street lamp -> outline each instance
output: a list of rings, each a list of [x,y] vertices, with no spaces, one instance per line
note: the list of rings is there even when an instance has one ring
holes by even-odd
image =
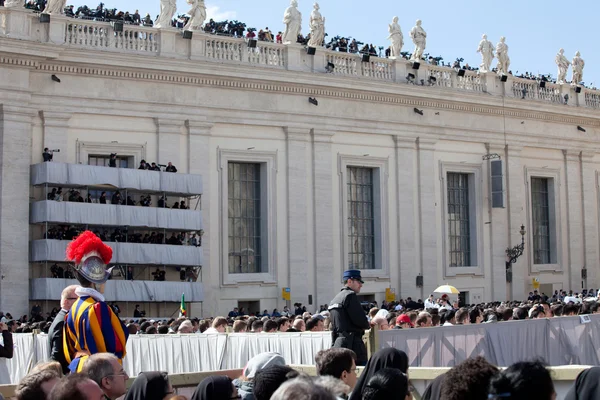
[[[516,262],[519,257],[523,254],[525,242],[524,237],[526,233],[524,225],[521,225],[521,228],[519,232],[521,234],[522,238],[521,244],[515,246],[511,248],[507,248],[506,251],[507,258],[506,265],[506,282],[512,282],[512,264]]]

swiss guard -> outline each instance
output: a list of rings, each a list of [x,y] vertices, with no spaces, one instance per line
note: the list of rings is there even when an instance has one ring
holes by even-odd
[[[92,231],[85,231],[67,245],[66,256],[67,260],[74,263],[76,278],[81,286],[77,288],[75,292],[78,298],[66,316],[63,333],[63,348],[69,368],[72,373],[80,372],[85,362],[90,355],[106,352],[114,354],[121,361],[126,353],[126,342],[128,338],[128,331],[124,325],[106,302],[103,295],[105,284],[111,273],[112,268],[107,270],[107,266],[112,258],[112,249],[101,241]]]

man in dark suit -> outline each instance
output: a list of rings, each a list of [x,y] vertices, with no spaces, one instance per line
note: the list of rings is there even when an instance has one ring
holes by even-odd
[[[71,285],[64,289],[61,295],[61,309],[54,319],[48,332],[48,339],[50,351],[50,357],[51,359],[60,363],[65,374],[69,372],[68,365],[64,355],[63,346],[63,329],[65,318],[74,303],[78,298],[75,292],[77,285]]]
[[[11,331],[6,323],[0,323],[0,330],[2,337],[4,346],[0,345],[0,358],[6,358],[11,359],[13,356],[14,347],[13,344],[13,340]]]

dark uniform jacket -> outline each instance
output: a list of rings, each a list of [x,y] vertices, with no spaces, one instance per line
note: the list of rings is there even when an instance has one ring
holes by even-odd
[[[7,330],[3,330],[5,331],[2,331],[3,345],[4,346],[0,345],[0,358],[6,358],[10,359],[13,358],[13,353],[14,349],[12,333]]]
[[[65,374],[69,372],[68,365],[64,355],[63,346],[63,330],[65,318],[68,311],[61,309],[59,313],[57,314],[50,327],[48,333],[48,338],[50,353],[50,359],[60,363]]]
[[[357,356],[357,365],[364,365],[367,360],[367,356],[366,347],[362,339],[365,330],[369,329],[370,325],[366,317],[365,313],[355,292],[348,287],[344,287],[334,298],[329,305],[330,318],[332,325],[332,339],[333,347],[341,347],[353,350]]]

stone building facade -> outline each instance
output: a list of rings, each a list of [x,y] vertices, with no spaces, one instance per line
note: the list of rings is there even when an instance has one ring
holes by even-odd
[[[30,242],[42,238],[43,232],[30,224],[30,204],[40,197],[40,188],[32,187],[30,166],[41,163],[43,148],[60,149],[53,162],[88,164],[91,156],[107,156],[114,151],[129,159],[128,168],[136,168],[142,158],[162,164],[174,163],[182,174],[202,175],[203,260],[201,285],[205,288],[201,314],[218,316],[241,304],[255,311],[283,307],[282,289],[290,288],[291,304],[299,302],[313,310],[328,302],[340,286],[343,269],[363,268],[365,298],[382,301],[387,287],[399,297],[426,298],[438,285],[448,283],[460,289],[469,303],[524,298],[536,277],[546,294],[559,289],[599,288],[598,194],[600,163],[600,93],[584,88],[578,94],[574,88],[508,77],[505,83],[495,74],[458,76],[455,70],[423,63],[415,70],[409,61],[374,58],[365,63],[357,56],[320,50],[312,57],[302,47],[262,43],[251,50],[243,40],[195,33],[190,41],[175,31],[125,26],[125,32],[114,32],[110,24],[76,20],[53,15],[49,24],[41,24],[34,13],[0,8],[0,163],[2,196],[0,202],[0,310],[22,315],[28,311],[29,280],[38,277],[30,262]],[[492,207],[491,162],[483,157],[492,153],[501,159],[501,207]],[[520,225],[526,229],[524,254],[515,264],[507,283],[505,248],[521,243]],[[329,62],[334,72],[325,73]]]

